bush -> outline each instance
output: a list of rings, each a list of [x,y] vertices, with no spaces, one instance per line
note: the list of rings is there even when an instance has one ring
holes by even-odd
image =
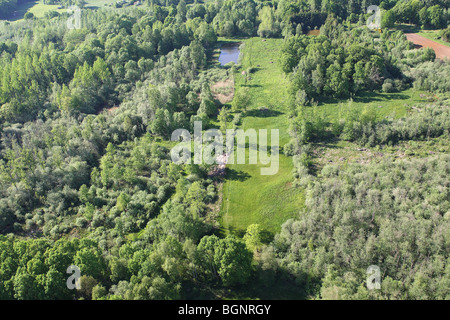
[[[448,134],[448,125],[450,117],[449,108],[445,105],[426,105],[420,112],[414,113],[410,118],[403,118],[392,121],[385,121],[377,123],[371,122],[364,123],[360,120],[349,120],[345,122],[345,126],[340,138],[345,140],[354,141],[361,145],[371,146],[388,144],[394,144],[400,141],[415,140],[422,140]]]
[[[389,93],[394,91],[394,87],[393,82],[391,79],[386,79],[383,84],[382,87],[382,91],[386,93]]]
[[[404,84],[402,80],[400,80],[396,79],[395,81],[394,79],[394,84],[396,92],[397,91],[401,91],[405,89],[406,89],[407,86]]]
[[[283,149],[285,156],[290,157],[296,154],[296,149],[294,140],[291,140],[291,141],[284,145]]]
[[[419,90],[432,91],[432,92],[443,93],[450,91],[450,81],[448,77],[450,70],[450,63],[447,61],[437,60],[433,62],[430,61],[423,63],[416,67],[411,70],[411,76],[414,80],[414,87]]]
[[[24,18],[25,20],[29,20],[34,19],[34,14],[30,12],[26,12],[28,13],[25,13]]]
[[[235,114],[232,122],[233,126],[233,128],[235,128],[240,124],[241,118],[241,113],[236,113],[238,114]]]
[[[77,227],[82,228],[86,227],[88,223],[87,219],[84,217],[80,217],[76,220],[75,224]]]
[[[446,42],[450,42],[450,26],[445,29],[441,31],[441,39]]]

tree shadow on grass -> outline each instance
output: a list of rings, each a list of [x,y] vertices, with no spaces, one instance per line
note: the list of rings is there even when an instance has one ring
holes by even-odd
[[[330,135],[328,138],[317,141],[313,141],[312,143],[314,147],[314,148],[319,147],[324,147],[332,149],[343,149],[343,147],[336,144],[342,139],[340,139],[334,135]]]
[[[228,180],[238,181],[242,182],[250,178],[251,176],[247,173],[243,171],[238,171],[233,169],[227,168],[226,170],[227,172],[225,178]]]
[[[289,273],[282,269],[278,269],[276,272],[273,270],[266,270],[258,269],[255,274],[253,281],[250,281],[246,286],[241,288],[243,294],[251,299],[272,300],[305,300],[307,295],[304,287],[297,284],[293,277]]]
[[[240,238],[243,238],[246,233],[246,229],[238,228],[235,227],[230,225],[227,228],[223,227],[223,226],[215,230],[214,234],[219,237],[226,237],[227,233],[234,235]],[[267,245],[269,245],[274,240],[275,234],[272,232],[266,230],[262,230],[260,234],[261,236],[261,240],[262,244]]]
[[[250,72],[247,74],[253,74],[263,69],[259,66],[255,66],[257,67],[252,67],[248,68],[250,69]]]
[[[421,31],[420,27],[415,25],[401,24],[396,24],[394,28],[398,30],[400,30],[404,32],[405,33],[417,33]]]
[[[246,111],[245,116],[255,117],[264,118],[272,117],[276,117],[282,114],[284,114],[283,113],[277,110],[270,109],[266,108],[261,108],[257,109],[254,109]]]
[[[356,96],[352,99],[356,102],[369,103],[377,101],[385,101],[400,100],[404,100],[409,98],[409,96],[405,94],[399,93],[390,93],[392,94],[383,93],[383,94],[375,92],[371,92]]]
[[[307,296],[304,285],[297,284],[293,276],[286,271],[280,268],[276,271],[272,270],[261,270],[259,267],[253,274],[251,278],[244,284],[231,287],[226,287],[220,284],[219,277],[214,281],[188,281],[183,287],[182,298],[192,300],[207,300],[228,299],[289,300],[305,300]],[[299,277],[306,277],[306,273],[302,273]]]
[[[262,87],[261,85],[255,84],[243,84],[240,86],[245,87],[254,88],[258,87]]]
[[[239,238],[243,238],[246,232],[246,230],[235,228],[237,227],[229,226],[228,229],[230,233],[239,237]]]
[[[356,95],[352,98],[353,102],[362,103],[370,103],[379,101],[380,102],[385,102],[393,100],[404,100],[410,98],[410,96],[401,92],[391,93],[384,93],[373,91],[364,91],[366,92],[361,92]],[[349,100],[344,98],[339,98],[327,97],[320,102],[319,105],[345,103]]]
[[[264,231],[261,231],[261,242],[264,244],[270,244],[274,239],[275,234],[272,232],[266,230],[262,230]]]

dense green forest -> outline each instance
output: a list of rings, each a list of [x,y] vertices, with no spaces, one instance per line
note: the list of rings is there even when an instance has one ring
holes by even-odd
[[[137,7],[82,9],[81,29],[67,29],[68,13],[56,13],[14,22],[0,21],[0,299],[182,299],[271,298],[270,289],[285,286],[294,299],[450,299],[450,197],[449,189],[450,61],[437,59],[432,48],[417,49],[394,24],[405,23],[442,30],[443,41],[448,33],[449,9],[445,0],[352,1],[334,0],[287,0],[167,1],[150,0]],[[241,233],[223,229],[218,208],[223,200],[223,182],[232,177],[211,175],[212,164],[175,164],[171,159],[171,132],[182,127],[192,133],[195,121],[203,121],[203,128],[238,128],[243,120],[259,110],[246,110],[251,99],[252,75],[260,66],[244,69],[241,62],[220,67],[215,60],[218,47],[224,42],[240,41],[248,51],[247,40],[256,38],[260,42],[276,38],[280,42],[277,66],[289,83],[288,110],[289,142],[280,148],[293,163],[292,184],[305,194],[304,206],[273,235],[254,223]],[[344,143],[385,153],[383,160],[366,163],[349,162],[320,164],[317,146]],[[406,113],[394,116],[368,106],[362,108],[353,101],[367,94],[390,95],[413,91],[423,102],[405,107]],[[246,83],[236,90],[233,101],[220,103],[215,83],[231,82],[244,75]],[[383,33],[373,32],[365,27],[368,5],[379,5],[383,13]],[[366,289],[366,268],[376,264],[383,270],[381,291]],[[68,266],[77,265],[81,272],[81,290],[70,290],[66,284]],[[0,18],[7,18],[21,4],[15,0],[0,0]],[[339,113],[330,117],[323,111],[331,101],[339,101]],[[393,150],[406,143],[411,146],[409,156],[396,157]],[[66,6],[82,2],[60,1],[43,3]],[[310,30],[320,30],[320,36],[307,35]],[[430,149],[420,154],[419,147]]]

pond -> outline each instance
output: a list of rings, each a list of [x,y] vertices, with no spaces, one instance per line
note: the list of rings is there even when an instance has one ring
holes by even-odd
[[[240,47],[240,43],[226,43],[221,46],[221,51],[219,57],[219,62],[221,65],[225,65],[228,63],[233,61],[233,62],[237,63],[240,52],[239,45]]]

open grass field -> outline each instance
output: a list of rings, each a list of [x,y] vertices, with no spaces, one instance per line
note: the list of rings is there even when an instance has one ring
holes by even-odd
[[[352,98],[351,104],[352,108],[362,109],[366,107],[375,111],[377,115],[377,120],[381,120],[385,118],[399,118],[405,116],[409,108],[420,102],[426,102],[428,98],[432,98],[432,96],[424,92],[413,89],[410,89],[399,92],[388,93],[376,92],[364,92]],[[340,110],[346,106],[350,102],[336,99],[330,99],[317,105],[319,112],[323,112],[326,116],[327,120],[331,122],[338,118]]]
[[[288,219],[296,216],[304,203],[304,191],[291,187],[293,166],[292,159],[280,154],[279,161],[279,170],[276,175],[264,176],[260,174],[260,169],[263,165],[238,164],[228,165],[227,180],[223,187],[223,200],[221,208],[222,225],[226,231],[243,233],[250,224],[258,223],[270,236],[280,230],[280,225]],[[251,100],[240,127],[245,130],[250,129],[279,129],[280,135],[280,147],[289,141],[287,110],[288,94],[288,82],[281,70],[278,60],[282,39],[268,39],[264,41],[259,38],[244,39],[245,44],[242,53],[242,67],[239,73],[235,73],[235,90],[241,90],[244,86],[250,89]],[[245,83],[245,76],[240,72],[251,67],[257,70],[249,75],[251,79]],[[270,111],[261,111],[261,107],[266,107]]]
[[[86,4],[85,7],[88,8],[97,8],[107,6],[111,4],[113,4],[118,1],[112,0],[85,0]]]

